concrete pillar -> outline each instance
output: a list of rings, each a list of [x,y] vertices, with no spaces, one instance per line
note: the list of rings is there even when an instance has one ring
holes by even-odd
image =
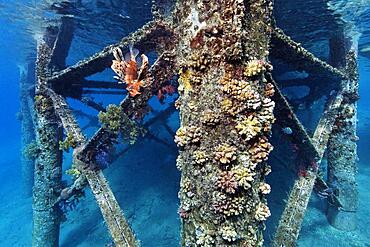
[[[51,99],[42,92],[46,84],[46,79],[48,63],[50,61],[51,47],[42,40],[38,47],[36,72],[37,80],[36,86],[35,107],[37,115],[37,123],[36,134],[37,142],[40,152],[36,160],[35,165],[33,197],[33,232],[32,247],[54,247],[59,246],[59,237],[60,219],[61,215],[59,207],[55,203],[58,199],[61,188],[62,166],[62,153],[59,149],[59,142],[62,137],[62,132],[59,121],[55,114]]]
[[[25,155],[26,150],[35,140],[35,136],[33,118],[32,114],[34,113],[33,109],[30,109],[34,103],[28,102],[33,100],[32,86],[33,80],[31,81],[28,80],[28,73],[34,73],[34,71],[28,71],[33,68],[29,65],[26,71],[21,71],[20,78],[20,108],[21,134],[21,145],[22,149],[21,160],[22,187],[22,190],[25,197],[29,197],[32,196],[32,190],[34,179],[34,159]]]
[[[264,72],[272,69],[267,60],[271,27],[272,1],[253,0],[249,1],[227,0],[214,1],[200,0],[190,1],[178,1],[175,13],[175,20],[180,38],[177,50],[177,58],[180,67],[179,92],[180,96],[176,104],[180,111],[180,127],[177,131],[175,140],[180,150],[177,165],[182,172],[179,196],[180,200],[179,214],[182,219],[182,246],[262,246],[264,221],[271,215],[264,196],[270,192],[270,186],[264,182],[264,178],[271,170],[265,162],[272,148],[268,140],[274,118],[273,114],[274,104],[270,97],[274,94],[274,87],[266,81]]]
[[[357,226],[358,192],[356,179],[357,169],[357,144],[358,138],[356,134],[357,126],[357,101],[359,97],[358,86],[358,73],[356,52],[350,51],[346,59],[346,70],[350,79],[346,82],[347,92],[342,103],[341,110],[337,118],[333,131],[329,140],[327,155],[328,157],[328,184],[332,191],[338,198],[343,207],[339,208],[332,204],[328,201],[327,217],[330,224],[339,230],[350,231],[355,230]]]

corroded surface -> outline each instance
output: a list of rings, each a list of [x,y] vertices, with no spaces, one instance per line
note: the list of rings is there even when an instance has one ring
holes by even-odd
[[[273,7],[270,1],[219,1],[215,4],[211,1],[178,1],[174,17],[177,25],[176,32],[180,33],[182,38],[176,51],[180,69],[179,90],[180,97],[176,103],[180,110],[181,126],[176,134],[175,141],[181,151],[176,163],[182,173],[179,196],[180,200],[179,213],[182,219],[182,246],[262,246],[262,239],[263,222],[270,214],[263,195],[269,192],[269,186],[264,183],[264,178],[271,170],[265,163],[272,148],[267,139],[274,119],[273,114],[274,103],[270,98],[273,92],[264,77],[264,72],[271,69],[266,58],[269,49],[270,15]]]

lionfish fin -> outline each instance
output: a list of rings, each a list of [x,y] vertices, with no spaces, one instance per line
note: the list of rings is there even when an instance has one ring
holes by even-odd
[[[113,55],[116,60],[118,61],[122,61],[123,59],[123,55],[122,50],[118,47],[116,47],[113,51]]]
[[[144,54],[141,55],[141,61],[142,59],[140,70],[138,74],[138,80],[144,80],[146,75],[148,71],[149,64],[148,57]]]

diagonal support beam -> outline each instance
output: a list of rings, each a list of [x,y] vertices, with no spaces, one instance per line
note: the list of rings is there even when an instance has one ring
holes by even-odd
[[[280,220],[273,242],[273,246],[279,247],[282,246],[296,246],[296,242],[298,238],[304,216],[317,176],[318,167],[310,167],[305,176],[300,176],[295,182],[291,191],[285,208]],[[316,160],[316,164],[320,163],[325,151],[330,134],[343,99],[343,91],[339,91],[334,99],[328,103],[326,109],[321,118],[313,136],[313,144],[318,153],[318,157]]]
[[[311,138],[308,134],[306,130],[300,121],[297,117],[286,98],[284,97],[277,84],[269,72],[267,75],[267,80],[274,85],[275,89],[275,93],[272,99],[276,102],[275,111],[275,115],[278,116],[277,120],[281,126],[286,126],[290,127],[293,131],[294,135],[289,136],[293,142],[298,145],[299,148],[308,160],[317,160],[319,157],[319,153],[314,144]],[[319,193],[330,188],[325,181],[321,177],[317,176],[315,186],[315,192]],[[336,205],[340,205],[338,198],[333,194],[332,198],[328,198]]]
[[[59,200],[67,199],[72,196],[76,191],[81,190],[86,186],[88,182],[100,207],[105,220],[106,221],[112,236],[117,246],[135,246],[138,244],[123,215],[113,194],[110,189],[108,184],[101,170],[94,170],[88,169],[90,160],[86,159],[90,150],[98,149],[99,145],[103,145],[110,141],[112,138],[116,138],[116,134],[109,132],[102,127],[97,133],[89,142],[87,142],[69,108],[64,98],[53,91],[49,89],[48,93],[52,99],[55,110],[62,122],[63,126],[68,133],[72,133],[79,147],[74,151],[74,161],[81,172],[82,170],[82,176],[75,180],[74,184],[66,189],[64,195],[59,197]],[[150,79],[152,82],[140,96],[134,98],[134,99],[127,97],[121,102],[121,106],[128,116],[132,116],[140,109],[146,106],[147,102],[152,96],[166,81],[171,79],[175,73],[175,61],[171,54],[165,53],[158,58],[149,71]],[[162,72],[164,67],[167,67],[166,72]]]
[[[110,187],[101,170],[97,170],[87,169],[87,165],[74,157],[74,163],[82,173],[89,185],[98,203],[116,246],[137,246],[138,244],[134,234],[125,218],[121,209]],[[48,94],[52,100],[56,113],[61,120],[64,128],[68,133],[72,133],[79,147],[83,146],[87,139],[83,135],[64,98],[49,89]],[[80,182],[84,180],[80,178]],[[75,152],[79,150],[78,147]]]
[[[273,98],[276,104],[275,109],[275,115],[278,116],[278,120],[282,126],[290,127],[293,131],[294,135],[291,135],[292,141],[299,146],[300,150],[302,150],[308,157],[312,157],[314,159],[319,156],[318,152],[315,147],[310,137],[292,109],[289,104],[289,103],[283,95],[279,88],[277,84],[270,73],[267,74],[267,79],[270,83],[274,85],[275,91]]]
[[[275,28],[272,33],[272,37],[271,41],[272,45],[271,50],[271,56],[282,59],[287,62],[293,64],[300,70],[304,70],[309,73],[316,74],[327,75],[335,78],[346,79],[346,75],[341,71],[333,67],[327,63],[321,60],[304,48],[298,43],[294,41],[279,28]]]

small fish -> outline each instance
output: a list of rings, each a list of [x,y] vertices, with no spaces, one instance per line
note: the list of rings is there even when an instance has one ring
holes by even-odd
[[[284,127],[286,128],[282,128],[283,133],[288,134],[286,135],[290,135],[294,132],[293,131],[290,127]]]

